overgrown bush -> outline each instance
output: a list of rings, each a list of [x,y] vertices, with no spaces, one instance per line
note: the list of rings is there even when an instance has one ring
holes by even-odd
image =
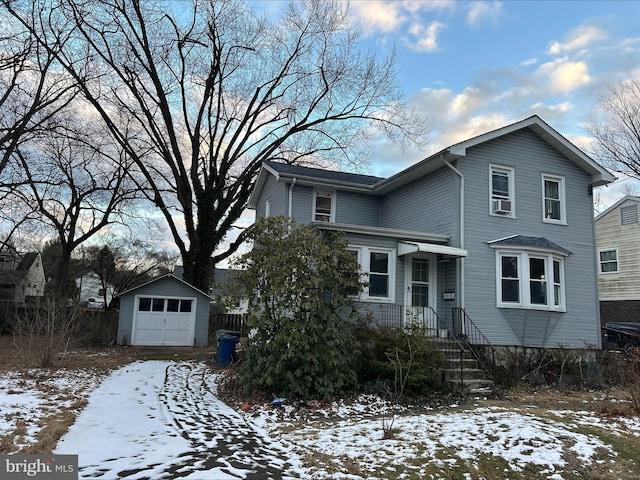
[[[79,312],[76,306],[69,307],[66,301],[48,295],[37,301],[32,302],[26,309],[22,310],[16,315],[16,319],[13,329],[14,343],[26,365],[35,364],[40,367],[48,367],[52,366],[57,355],[63,356],[68,349],[78,325]]]
[[[357,388],[357,376],[353,366],[358,353],[358,344],[353,333],[353,325],[358,315],[352,295],[361,289],[357,260],[346,248],[346,244],[340,235],[332,232],[318,233],[305,228],[298,228],[282,218],[260,219],[248,232],[248,237],[253,243],[253,249],[233,264],[239,270],[228,294],[232,302],[241,297],[249,298],[249,312],[248,326],[253,332],[246,345],[245,359],[240,369],[240,378],[245,389],[251,392],[260,391],[279,396],[303,399],[310,398],[327,399],[349,393]]]
[[[405,396],[420,396],[427,395],[438,389],[442,388],[443,371],[445,362],[444,354],[420,328],[412,329],[411,333],[400,329],[390,329],[380,330],[369,327],[361,327],[358,333],[361,343],[363,353],[359,362],[359,369],[361,382],[380,393],[384,393],[396,401]]]

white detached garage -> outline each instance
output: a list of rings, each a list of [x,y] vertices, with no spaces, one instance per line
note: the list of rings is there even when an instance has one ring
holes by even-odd
[[[120,307],[118,330],[118,344],[123,345],[150,346],[206,346],[208,341],[208,326],[211,297],[171,273],[157,279],[131,289],[119,295]]]

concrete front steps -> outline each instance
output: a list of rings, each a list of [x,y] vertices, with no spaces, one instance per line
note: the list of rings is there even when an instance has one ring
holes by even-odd
[[[455,341],[451,340],[443,341],[438,342],[439,347],[443,352],[446,358],[444,373],[446,382],[452,391],[461,391],[472,394],[489,393],[493,392],[495,388],[495,384],[488,372],[483,369],[471,351],[466,349],[462,352]]]

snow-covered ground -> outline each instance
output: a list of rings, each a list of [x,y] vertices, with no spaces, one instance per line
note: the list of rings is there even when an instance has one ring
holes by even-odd
[[[15,429],[19,412],[29,411],[30,424],[18,447],[34,443],[39,418],[54,413],[56,408],[70,408],[72,403],[54,393],[69,388],[78,399],[87,396],[88,404],[55,448],[55,453],[79,454],[80,478],[115,479],[119,478],[254,479],[324,479],[453,478],[443,474],[458,465],[474,466],[484,458],[498,458],[500,467],[506,472],[535,473],[535,478],[563,479],[565,471],[577,464],[584,468],[602,468],[617,462],[617,453],[613,447],[589,432],[588,427],[640,437],[639,417],[603,420],[590,411],[556,410],[542,414],[538,408],[490,406],[481,402],[474,406],[404,411],[375,397],[365,396],[353,404],[336,403],[320,408],[306,408],[285,404],[284,408],[274,409],[267,405],[254,406],[247,412],[232,409],[216,398],[217,375],[201,362],[146,361],[132,363],[114,372],[99,385],[100,377],[79,378],[71,372],[62,371],[48,381],[51,397],[16,375],[9,374],[0,380],[0,437]],[[383,425],[387,427],[388,438],[383,439]],[[459,478],[479,478],[467,473]],[[45,381],[34,376],[32,382]],[[498,478],[510,478],[504,472]]]

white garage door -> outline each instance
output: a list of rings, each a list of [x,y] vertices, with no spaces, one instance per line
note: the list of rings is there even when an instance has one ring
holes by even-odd
[[[196,298],[171,298],[136,296],[135,300],[132,341],[132,345],[147,346],[190,346],[194,345]]]

